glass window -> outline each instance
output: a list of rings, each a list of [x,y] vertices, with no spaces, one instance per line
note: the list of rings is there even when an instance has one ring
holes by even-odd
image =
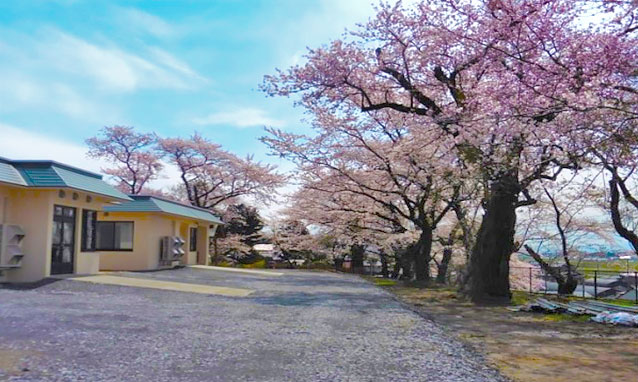
[[[97,250],[108,251],[129,251],[133,249],[134,226],[134,222],[110,222],[102,221],[97,223],[97,233],[96,238]]]
[[[192,253],[193,252],[197,250],[197,228],[195,227],[191,227],[190,229],[189,242],[189,249]]]
[[[96,234],[97,212],[90,210],[83,210],[82,219],[82,251],[86,252],[95,251],[96,247]]]
[[[130,250],[133,249],[133,222],[119,222],[115,224],[115,244],[117,249],[126,249]]]

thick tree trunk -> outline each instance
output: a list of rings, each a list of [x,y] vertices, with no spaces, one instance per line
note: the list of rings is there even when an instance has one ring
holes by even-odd
[[[558,289],[558,294],[562,296],[567,296],[573,294],[576,289],[578,285],[578,280],[574,278],[572,273],[570,272],[567,276],[563,283],[559,284]]]
[[[402,272],[402,279],[407,280],[412,280],[413,276],[414,276],[413,272],[414,258],[413,253],[412,246],[410,246],[403,250],[401,254],[399,259]]]
[[[470,296],[474,302],[483,303],[504,303],[509,301],[511,297],[509,285],[509,260],[514,248],[514,236],[516,220],[516,206],[519,190],[516,175],[506,175],[491,184],[486,208],[471,256],[465,286],[465,290]]]
[[[445,284],[447,280],[447,275],[449,267],[450,262],[452,257],[452,248],[444,248],[443,255],[440,263],[438,264],[436,282],[440,284]]]
[[[431,227],[427,227],[422,230],[417,243],[413,246],[416,281],[427,283],[431,280],[430,264],[431,260],[431,253],[433,233]]]
[[[365,247],[362,245],[356,244],[351,246],[350,251],[352,269],[354,273],[363,273],[364,269],[364,263],[363,265],[364,259]]]

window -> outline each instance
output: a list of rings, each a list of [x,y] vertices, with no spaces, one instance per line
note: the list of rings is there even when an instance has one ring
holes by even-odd
[[[82,215],[82,252],[91,252],[96,250],[96,234],[97,212],[92,210],[83,210]]]
[[[190,228],[189,245],[189,251],[193,252],[197,250],[197,229],[196,227],[192,227]]]
[[[106,251],[133,251],[133,242],[134,222],[115,222],[101,221],[97,223],[96,248],[97,250]]]

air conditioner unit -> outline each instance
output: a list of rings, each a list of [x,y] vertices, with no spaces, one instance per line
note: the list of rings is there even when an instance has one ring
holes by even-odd
[[[160,265],[172,265],[174,261],[178,261],[180,257],[184,255],[185,253],[184,249],[182,248],[185,243],[183,239],[177,236],[165,236],[161,238],[160,249]]]
[[[25,234],[22,228],[16,225],[3,224],[5,225],[0,225],[0,268],[17,268],[21,266],[21,262],[24,255],[22,248],[22,244]]]

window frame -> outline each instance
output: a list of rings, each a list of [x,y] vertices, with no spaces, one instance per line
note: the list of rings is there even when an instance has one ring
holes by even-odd
[[[196,252],[197,250],[197,234],[198,228],[196,227],[189,227],[189,252]],[[193,234],[194,231],[194,236]]]
[[[107,252],[134,252],[135,230],[135,221],[114,221],[104,220],[102,221],[97,221],[96,228],[96,251]],[[112,246],[115,247],[115,227],[118,223],[122,224],[123,223],[127,223],[132,225],[132,247],[129,249],[107,248],[98,248],[97,234],[100,224],[113,224],[113,241]]]
[[[82,209],[81,235],[81,252],[97,252],[97,233],[98,217],[98,213],[96,210],[86,209]],[[92,243],[92,247],[87,247],[87,238],[86,233],[88,225],[87,218],[88,213],[94,213],[93,219]]]

